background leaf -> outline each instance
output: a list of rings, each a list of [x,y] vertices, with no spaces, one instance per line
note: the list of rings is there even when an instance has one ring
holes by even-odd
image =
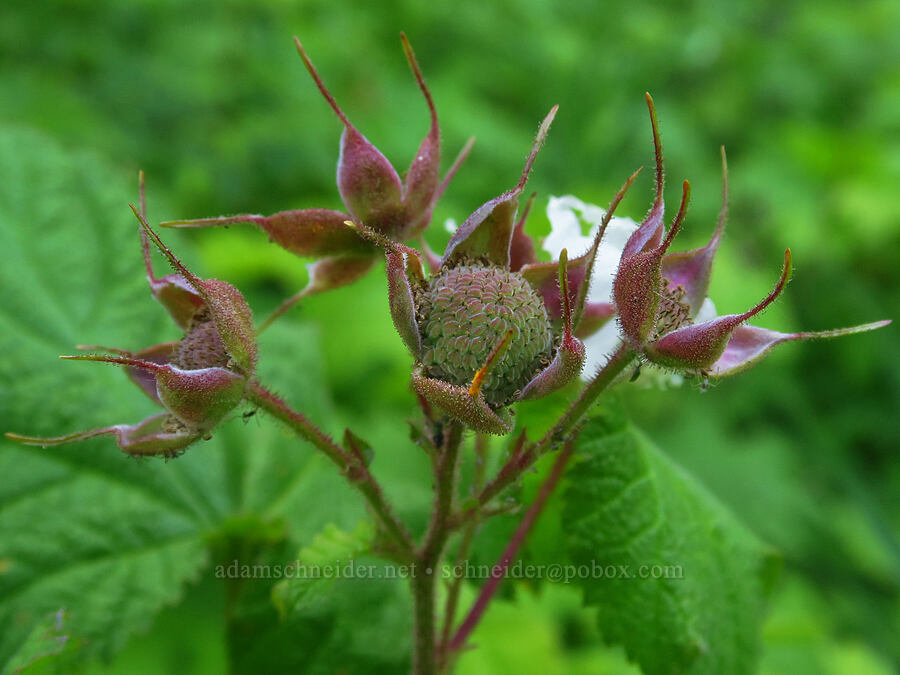
[[[152,308],[140,275],[137,231],[125,211],[136,190],[124,188],[123,178],[90,154],[69,154],[36,133],[3,128],[0,139],[0,247],[14,253],[0,271],[3,286],[9,299],[0,315],[0,379],[4,383],[0,411],[5,429],[34,434],[50,434],[138,419],[149,406],[115,368],[67,368],[54,357],[72,351],[75,343],[103,343],[132,348],[159,333],[160,320],[150,317]],[[191,487],[189,472],[163,474],[160,463],[136,463],[110,447],[109,440],[50,450],[12,445],[4,440],[0,460],[0,531],[11,534],[0,539],[0,622],[7,628],[0,636],[0,663],[48,612],[67,609],[71,633],[85,639],[87,651],[107,653],[122,645],[131,631],[141,629],[159,607],[177,600],[184,582],[195,577],[206,559],[202,534],[209,517],[207,506]],[[115,396],[129,388],[134,396]]]
[[[701,487],[624,420],[609,414],[592,418],[579,436],[577,462],[569,468],[564,517],[571,561],[585,570],[585,579],[578,578],[588,604],[597,608],[600,630],[607,642],[624,644],[627,653],[647,674],[678,673],[753,673],[758,656],[764,600],[773,582],[778,559]]]
[[[350,575],[354,561],[369,550],[375,533],[373,526],[368,521],[361,521],[355,530],[348,533],[333,525],[328,526],[300,551],[297,557],[299,578],[280,582],[273,590],[273,598],[278,611],[282,616],[294,614],[326,600],[337,579],[336,573],[350,565]]]
[[[341,672],[358,674],[407,672],[411,651],[411,599],[406,579],[410,568],[386,563],[366,553],[375,533],[372,525],[362,521],[353,531],[345,531],[333,525],[326,526],[297,556],[297,564],[292,567],[293,577],[279,582],[272,589],[271,597],[259,595],[262,587],[257,585],[236,605],[232,633],[233,662],[238,673],[274,672],[292,668],[315,675]],[[271,599],[279,611],[276,617]]]
[[[72,665],[72,655],[77,652],[79,645],[71,640],[65,625],[65,611],[61,610],[48,616],[37,624],[16,652],[2,668],[4,675],[26,671],[31,675],[42,673],[65,673]]]
[[[0,441],[0,584],[0,663],[6,662],[49,613],[65,608],[71,637],[84,643],[84,655],[108,655],[121,647],[132,633],[147,629],[156,611],[181,599],[186,583],[209,571],[208,563],[257,553],[286,541],[291,551],[329,522],[352,525],[364,514],[360,502],[326,461],[270,421],[251,418],[239,425],[239,412],[217,430],[214,440],[200,443],[176,461],[134,460],[124,455],[106,438],[47,450]],[[0,128],[0,248],[17,253],[0,270],[9,300],[3,307],[0,358],[0,417],[6,430],[47,435],[141,419],[155,408],[115,367],[57,362],[56,355],[72,352],[74,343],[92,342],[135,349],[179,336],[148,292],[141,267],[137,229],[127,205],[136,191],[122,175],[94,156],[67,152],[35,132]],[[315,334],[287,322],[272,329],[261,344],[261,369],[287,397],[316,417],[328,411],[329,401],[321,395]],[[287,351],[296,368],[287,379],[274,372]]]

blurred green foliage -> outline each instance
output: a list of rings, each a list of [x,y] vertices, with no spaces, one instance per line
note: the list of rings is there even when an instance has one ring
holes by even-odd
[[[775,329],[820,329],[891,317],[900,305],[900,68],[900,5],[890,0],[815,1],[552,3],[547,0],[441,5],[402,1],[348,5],[315,1],[60,0],[0,5],[0,123],[37,130],[64,147],[99,154],[115,167],[121,186],[146,169],[151,220],[340,205],[333,179],[340,126],[311,83],[289,39],[297,33],[352,121],[400,167],[406,166],[427,126],[426,110],[399,49],[398,31],[409,34],[438,106],[448,159],[471,134],[478,138],[474,152],[437,211],[429,242],[439,251],[445,242],[444,218],[458,220],[515,181],[537,123],[555,102],[561,110],[531,181],[541,206],[548,195],[569,193],[604,205],[628,173],[652,158],[642,94],[649,89],[658,105],[671,185],[689,177],[695,195],[681,244],[685,249],[709,236],[719,205],[718,145],[728,147],[732,201],[729,229],[714,274],[712,296],[723,313],[744,308],[764,294],[777,273],[782,249],[791,245],[798,269],[785,297],[759,321]],[[750,529],[784,553],[785,571],[766,628],[763,673],[883,673],[900,667],[900,466],[898,328],[828,343],[787,346],[757,368],[710,391],[629,389],[631,415],[665,451],[700,478]],[[410,362],[387,317],[384,279],[376,270],[360,283],[306,303],[266,349],[290,354],[292,339],[322,379],[277,372],[275,383],[313,406],[330,432],[351,421],[389,459],[375,464],[404,516],[420,527],[430,488],[424,459],[396,434],[413,410],[406,377]],[[465,661],[466,672],[523,672],[526,666],[549,672],[624,672],[621,653],[600,648],[572,589],[511,587],[476,635],[482,648]],[[268,244],[258,231],[238,227],[216,232],[166,232],[166,237],[200,273],[234,281],[261,317],[306,282],[302,262]],[[222,609],[217,587],[205,579],[108,667],[113,672],[160,672],[174,668],[208,673],[224,660]],[[88,236],[73,243],[73,232],[88,232],[92,213],[61,215],[57,227],[32,234],[56,242],[75,283],[108,251]],[[645,175],[621,209],[638,218],[649,204],[649,177]],[[105,318],[71,340],[108,342],[116,322]],[[54,364],[28,361],[36,392],[51,385]],[[112,422],[103,407],[104,391],[90,393],[91,422]],[[53,196],[15,185],[17,199],[39,203]],[[528,225],[535,236],[549,231],[539,207]],[[315,527],[288,523],[295,539],[307,542]],[[132,256],[136,283],[141,275],[135,246],[112,255]],[[352,527],[354,506],[332,520]],[[28,304],[24,297],[6,297],[4,310]],[[272,505],[279,514],[306,488]],[[124,200],[116,221],[130,223]],[[61,429],[48,419],[32,430]],[[78,306],[79,322],[92,309]]]

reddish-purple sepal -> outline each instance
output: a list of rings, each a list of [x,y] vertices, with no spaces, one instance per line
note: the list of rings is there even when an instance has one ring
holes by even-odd
[[[561,295],[558,283],[558,262],[539,262],[526,265],[519,270],[522,276],[542,298],[550,320],[557,326],[561,323],[562,311]],[[579,257],[568,262],[569,267],[578,265]],[[570,302],[575,302],[576,297],[570,297]],[[570,293],[574,293],[576,289],[574,287],[570,289]]]
[[[783,333],[753,326],[741,325],[735,328],[722,354],[708,370],[708,375],[718,378],[731,376],[739,373],[754,365],[765,357],[775,347],[786,342],[816,339],[829,339],[878,329],[890,324],[890,319],[841,329],[811,332]]]
[[[484,259],[499,266],[507,267],[509,259],[509,251],[512,223],[517,207],[518,191],[513,191],[504,194],[480,207],[460,226],[450,239],[441,265],[450,266],[468,259],[473,260]]]
[[[350,216],[342,212],[326,209],[306,209],[280,212],[269,216],[246,214],[194,220],[180,220],[164,222],[161,226],[180,228],[196,228],[222,226],[246,223],[255,224],[267,234],[272,242],[301,257],[319,257],[341,254],[362,254],[366,252],[372,252],[372,248],[346,227],[344,223]]]
[[[777,284],[765,299],[745,313],[721,316],[703,323],[690,325],[674,330],[656,341],[645,346],[644,352],[651,361],[663,366],[685,370],[705,371],[713,366],[723,354],[735,329],[743,323],[760,312],[768,306],[780,295],[791,276],[792,266],[790,248],[785,253],[783,270]]]
[[[518,184],[511,190],[483,204],[461,224],[449,241],[442,260],[445,266],[456,264],[466,260],[486,260],[500,267],[508,268],[510,263],[510,250],[519,198],[523,190],[537,155],[545,139],[559,106],[554,106],[541,124]]]
[[[563,339],[552,362],[525,386],[520,396],[520,400],[530,400],[540,398],[545,396],[577,379],[584,366],[586,352],[584,344],[578,339],[570,335]]]
[[[338,188],[345,205],[355,218],[380,229],[385,225],[385,212],[395,213],[400,210],[403,197],[403,186],[399,176],[387,158],[352,125],[324,84],[296,35],[294,39],[298,51],[307,69],[324,97],[344,125],[344,131],[341,137],[337,176]]]
[[[251,376],[255,370],[257,351],[252,313],[248,305],[239,291],[234,287],[226,282],[214,279],[203,280],[207,305],[215,321],[222,340],[234,364],[247,376]]]
[[[586,253],[567,262],[567,273],[569,293],[569,301],[573,309],[573,323],[576,328],[575,332],[581,335],[581,325],[583,318],[597,251],[606,229],[613,216],[618,205],[639,173],[639,168],[626,181],[613,198],[601,221],[591,246]],[[536,262],[522,266],[520,273],[541,296],[552,323],[558,328],[562,320],[562,305],[558,275],[558,262],[542,263]],[[590,326],[585,327],[589,334],[600,327],[605,320],[597,324],[596,317],[591,317],[591,321],[597,326],[591,330]]]
[[[524,227],[537,193],[533,191],[521,212],[514,227],[510,246],[509,263],[510,270],[514,272],[518,271],[526,265],[534,264],[538,262],[533,239],[526,233]]]
[[[185,429],[178,431],[166,431],[163,426],[172,419],[168,413],[159,413],[144,420],[135,425],[117,425],[104,428],[73,433],[62,436],[49,438],[32,437],[6,432],[5,437],[22,444],[49,447],[77,442],[103,435],[115,435],[118,447],[128,454],[138,456],[161,456],[172,457],[177,455],[203,435]]]
[[[157,391],[157,401],[190,429],[207,430],[216,425],[225,414],[237,406],[243,397],[248,379],[240,374],[224,368],[214,367],[191,370],[182,369],[167,363],[163,364],[130,356],[95,354],[60,356],[65,360],[91,361],[114,364],[145,371],[154,377]]]
[[[421,234],[427,227],[431,220],[434,206],[444,193],[450,182],[468,156],[475,141],[474,137],[470,137],[465,144],[433,193],[430,204],[421,213],[407,212],[407,230],[397,237],[404,240]],[[438,257],[435,269],[441,265]]]
[[[560,289],[561,309],[563,324],[562,340],[552,362],[528,383],[523,389],[519,397],[520,401],[543,397],[564,386],[578,377],[584,365],[585,357],[585,345],[572,335],[572,305],[570,299],[566,248],[561,250],[558,266],[558,281]]]
[[[204,303],[202,296],[192,284],[181,274],[170,274],[160,278],[156,278],[153,270],[148,236],[142,226],[140,230],[143,256],[145,264],[148,282],[153,296],[166,310],[178,326],[183,329],[187,328],[196,312]],[[139,171],[139,220],[147,221],[144,172]]]
[[[670,253],[663,258],[661,270],[669,288],[673,290],[680,286],[685,290],[684,299],[690,307],[690,316],[695,317],[707,295],[712,267],[724,230],[727,213],[727,166],[724,146],[721,150],[723,177],[723,203],[719,215],[716,229],[710,240],[705,246],[690,251]]]
[[[76,349],[90,351],[101,351],[156,364],[163,365],[169,363],[179,342],[175,341],[156,345],[136,352],[94,345],[77,345]],[[124,369],[129,379],[157,404],[162,405],[157,392],[156,379],[154,372],[141,367],[127,366]]]
[[[132,205],[132,209],[140,222],[146,235],[151,239],[160,251],[200,297],[214,320],[226,349],[235,366],[249,376],[254,372],[256,360],[256,345],[251,310],[238,290],[226,282],[214,279],[208,280],[201,279],[188,270],[184,265],[161,240],[149,225],[144,216]]]
[[[402,203],[402,187],[399,176],[384,156],[356,128],[348,127],[342,133],[337,175],[338,189],[344,203],[352,216],[357,219],[392,235],[397,234],[405,228],[406,216]]]
[[[664,183],[663,152],[655,109],[651,95],[645,94],[650,116],[654,146],[656,171],[655,176],[655,199],[650,211],[638,229],[634,232],[626,243],[623,252],[623,258],[632,256],[644,251],[648,251],[658,247],[663,238],[664,232],[664,200],[663,191]]]
[[[404,188],[403,201],[410,219],[410,226],[414,228],[418,225],[421,218],[430,212],[439,181],[440,145],[440,133],[437,115],[433,100],[425,82],[412,48],[405,34],[401,33],[403,48],[411,69],[427,104],[430,116],[430,129],[420,145],[407,173]]]
[[[443,381],[424,376],[420,368],[413,373],[412,380],[415,391],[430,404],[439,408],[450,416],[462,422],[474,430],[495,435],[505,435],[512,430],[512,422],[508,412],[504,409],[493,411],[480,392],[473,395],[467,387],[454,385]]]
[[[152,271],[148,268],[148,280],[151,291],[154,297],[166,310],[176,324],[182,329],[187,328],[192,318],[203,305],[204,301],[201,296],[181,274],[170,274],[158,279],[152,276]]]
[[[414,293],[414,285],[423,285],[424,279],[420,261],[409,253],[399,250],[388,250],[386,254],[386,267],[388,282],[390,312],[395,327],[414,358],[419,359],[422,353],[421,336],[416,316]]]
[[[209,430],[241,402],[247,384],[247,378],[224,368],[213,367],[196,370],[183,370],[172,365],[162,366],[156,373],[157,387],[160,401],[168,410],[188,427],[201,431]]]
[[[648,337],[656,327],[662,279],[661,272],[661,264],[663,256],[680,228],[685,215],[690,194],[690,185],[686,180],[683,185],[683,196],[678,214],[667,236],[657,247],[631,254],[623,252],[613,284],[613,295],[623,335],[635,349],[640,349],[645,343]]]
[[[155,345],[134,353],[134,358],[162,365],[169,363],[179,342],[176,341]],[[157,391],[155,375],[144,368],[126,367],[125,371],[129,378],[136,384],[153,400],[161,404]]]

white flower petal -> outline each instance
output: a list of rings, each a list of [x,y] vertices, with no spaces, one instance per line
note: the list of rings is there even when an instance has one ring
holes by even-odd
[[[556,259],[563,248],[567,249],[569,257],[574,257],[590,246],[590,239],[582,233],[581,223],[575,211],[583,208],[584,204],[574,197],[569,195],[562,197],[550,197],[546,212],[551,225],[551,232],[542,243],[542,248],[549,253]]]
[[[712,300],[707,297],[702,304],[696,316],[693,321],[697,324],[712,320],[718,316],[716,308]]]
[[[542,248],[553,256],[558,257],[561,250],[566,247],[570,258],[583,254],[589,248],[606,212],[600,206],[584,203],[572,194],[559,197],[551,197],[547,206],[547,215],[551,225],[551,232],[542,244]],[[594,302],[611,302],[613,278],[625,243],[638,226],[633,219],[613,216],[598,248],[588,300]],[[588,235],[583,234],[583,224],[590,225]]]
[[[605,364],[621,343],[617,321],[613,319],[608,322],[595,333],[587,337],[583,340],[586,350],[586,358],[584,367],[582,371],[582,378],[586,380],[591,379],[596,373],[598,368]]]
[[[562,249],[566,248],[570,258],[583,254],[590,246],[606,211],[597,205],[584,203],[572,194],[559,197],[551,197],[547,206],[547,214],[551,227],[551,232],[542,243],[542,248],[556,258]],[[630,218],[614,216],[609,223],[597,251],[588,300],[594,302],[612,302],[612,286],[624,246],[631,235],[640,225]],[[582,376],[586,380],[592,378],[621,344],[621,338],[617,321],[611,320],[594,334],[584,339],[586,358]],[[666,388],[681,385],[684,380],[682,376],[645,363],[637,382],[644,386]],[[700,323],[711,320],[717,316],[715,305],[707,297],[693,322]],[[589,234],[583,234],[584,224],[590,226]]]

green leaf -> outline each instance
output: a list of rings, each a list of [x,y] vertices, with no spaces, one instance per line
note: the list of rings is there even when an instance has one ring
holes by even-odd
[[[280,582],[273,590],[273,600],[280,615],[284,617],[320,603],[327,598],[337,580],[337,575],[346,570],[352,575],[355,559],[370,549],[375,533],[373,525],[368,521],[361,521],[352,533],[345,532],[333,524],[329,524],[325,529],[314,538],[310,544],[299,552],[297,560],[297,578]]]
[[[136,197],[136,174],[132,186],[94,155],[68,153],[35,132],[0,128],[0,284],[6,291],[0,315],[0,416],[6,431],[51,434],[142,419],[153,407],[115,368],[66,367],[56,356],[74,352],[75,343],[97,343],[132,348],[152,345],[165,317],[149,299],[141,268],[138,234],[126,205]],[[203,507],[188,485],[159,471],[160,464],[133,462],[102,440],[50,451],[3,443],[0,449],[0,532],[0,626],[0,662],[4,662],[48,614],[65,607],[70,613],[70,630],[86,641],[88,651],[105,652],[120,646],[131,631],[142,629],[158,608],[177,599],[184,582],[197,574],[205,559],[202,537]]]
[[[0,435],[0,664],[8,663],[52,612],[67,610],[67,630],[86,658],[109,657],[135,633],[146,630],[160,608],[180,601],[186,584],[209,571],[210,557],[247,549],[225,549],[221,544],[251,540],[265,547],[284,540],[290,552],[329,522],[349,527],[365,515],[360,500],[327,461],[275,423],[259,414],[240,423],[240,410],[216,429],[212,441],[198,443],[176,461],[130,459],[106,438],[50,449],[13,444]],[[67,151],[33,131],[0,127],[0,285],[5,291],[0,313],[0,430],[48,436],[119,423],[133,423],[159,410],[117,368],[100,364],[61,362],[56,358],[84,342],[136,349],[181,336],[146,288],[136,221],[127,204],[136,200],[136,171],[125,176],[94,155]],[[328,418],[330,406],[321,389],[322,374],[315,331],[287,320],[266,332],[260,369],[262,376],[282,374],[275,384],[290,401],[316,419]],[[152,175],[148,182],[151,216],[155,206]],[[189,264],[192,255],[167,237]],[[289,378],[282,366],[290,359]]]
[[[621,648],[611,649],[600,642],[595,624],[595,610],[583,607],[579,589],[569,585],[548,583],[536,586],[529,581],[509,583],[509,593],[507,598],[494,597],[488,611],[472,635],[472,643],[478,647],[460,653],[456,671],[468,675],[494,675],[498,673],[535,673],[563,675],[640,675],[640,668],[628,662]],[[471,606],[477,595],[477,589],[467,584],[463,589],[462,606]]]
[[[778,557],[740,524],[716,500],[615,412],[591,419],[578,439],[578,461],[570,467],[564,512],[569,553],[587,603],[597,607],[599,626],[606,642],[623,644],[629,657],[651,675],[667,673],[754,673],[765,599],[778,567]]]
[[[65,611],[60,610],[52,614],[36,625],[18,650],[2,668],[3,675],[27,671],[30,675],[40,673],[64,673],[70,671],[73,654],[77,652],[79,646],[71,640],[67,630]]]
[[[340,672],[366,674],[407,672],[409,668],[411,624],[411,599],[408,589],[409,568],[386,563],[366,554],[374,535],[373,525],[363,521],[350,533],[330,524],[299,553],[296,563],[291,565],[292,577],[275,584],[272,594],[277,613],[268,597],[262,597],[259,586],[237,606],[231,638],[236,673],[251,673],[296,670],[312,674]],[[285,644],[292,645],[290,650],[283,649]]]
[[[835,598],[829,596],[831,589],[822,589],[807,581],[794,570],[786,572],[771,602],[772,606],[763,631],[765,648],[758,675],[779,675],[787,672],[793,675],[856,675],[887,675],[898,671],[874,645],[863,643],[847,632],[845,627],[835,623],[830,613]]]

